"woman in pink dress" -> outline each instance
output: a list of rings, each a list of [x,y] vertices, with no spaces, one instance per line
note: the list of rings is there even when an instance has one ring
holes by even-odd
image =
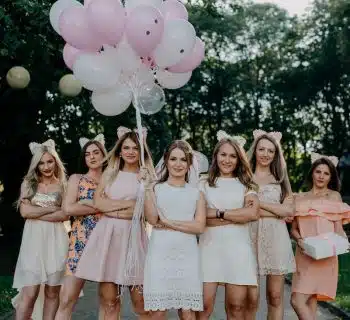
[[[349,214],[349,206],[343,203],[339,193],[340,183],[336,169],[337,159],[334,157],[329,157],[312,154],[313,163],[307,178],[310,187],[310,191],[299,194],[296,198],[296,217],[293,222],[292,227],[292,235],[297,242],[296,259],[297,272],[293,274],[291,303],[300,320],[312,320],[316,319],[317,304],[318,300],[324,301],[335,300],[338,277],[338,260],[337,256],[316,260],[303,253],[303,239],[306,237],[315,236],[323,233],[334,232],[342,236],[346,237],[342,225]]]
[[[99,213],[92,205],[94,193],[98,185],[102,175],[103,167],[103,160],[107,154],[104,145],[104,138],[103,134],[99,134],[93,139],[80,138],[79,143],[82,148],[81,155],[81,168],[83,172],[79,174],[74,174],[70,176],[66,194],[63,204],[64,209],[67,215],[74,217],[69,244],[68,255],[66,265],[66,272],[63,284],[60,293],[60,304],[55,319],[58,320],[70,319],[72,314],[73,308],[78,299],[85,282],[85,280],[75,277],[76,268],[88,240],[100,217]]]
[[[254,181],[259,185],[260,219],[251,223],[252,236],[257,255],[258,267],[258,272],[259,276],[266,276],[266,297],[268,308],[268,319],[273,320],[282,320],[284,313],[284,305],[283,300],[285,275],[295,271],[295,260],[289,234],[287,228],[285,218],[294,216],[294,203],[286,166],[280,142],[282,135],[280,132],[266,132],[262,130],[253,130],[254,141],[248,153],[252,169],[254,173]],[[251,287],[249,297],[249,305],[258,307],[259,295],[259,289]]]
[[[78,264],[75,275],[76,277],[100,283],[100,296],[105,320],[114,320],[120,318],[120,296],[122,287],[129,287],[134,310],[138,315],[140,319],[148,319],[148,314],[144,309],[143,297],[141,289],[143,284],[143,270],[142,266],[134,273],[132,278],[126,275],[126,264],[128,252],[130,248],[130,239],[133,215],[140,183],[140,145],[138,136],[135,132],[121,126],[118,130],[118,141],[109,154],[108,165],[104,172],[100,183],[95,193],[94,198],[95,207],[103,214],[100,220],[91,234]],[[145,163],[148,171],[154,173],[151,157],[144,139],[145,155]],[[143,234],[141,236],[142,241],[139,245],[140,250],[147,238],[145,228],[141,228]]]

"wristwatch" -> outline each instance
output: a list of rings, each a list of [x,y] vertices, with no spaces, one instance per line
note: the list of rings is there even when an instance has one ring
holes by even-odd
[[[219,217],[221,220],[222,222],[224,219],[225,210],[219,210],[218,213],[219,213]]]

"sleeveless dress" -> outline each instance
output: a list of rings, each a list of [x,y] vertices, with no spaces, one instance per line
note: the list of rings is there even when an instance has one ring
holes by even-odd
[[[146,259],[144,277],[144,296],[145,310],[150,310],[154,311],[158,310],[181,309],[197,311],[203,310],[203,293],[199,251],[196,235],[172,230],[163,230],[154,228],[152,231]],[[158,208],[165,214],[167,218],[174,220],[189,221],[193,221],[196,211],[196,205],[199,198],[199,190],[191,185],[187,184],[183,188],[179,187],[174,187],[165,182],[155,186],[155,193]]]
[[[39,294],[35,304],[32,316],[32,320],[37,320],[42,319],[43,314],[44,292],[44,285],[55,286],[61,285],[63,279],[68,248],[68,234],[63,222],[50,222],[37,219],[26,219],[23,232],[21,245],[14,276],[13,288],[18,290],[19,294],[13,298],[12,303],[15,308],[19,302],[21,289],[26,286],[41,285]],[[45,194],[37,192],[31,200],[31,204],[37,206],[42,207],[61,206],[62,199],[60,192],[54,192]]]
[[[97,282],[112,282],[118,285],[124,286],[139,285],[143,285],[143,269],[131,279],[125,276],[126,261],[129,245],[129,240],[131,231],[132,221],[114,218],[102,215],[99,221],[91,234],[79,261],[76,271],[75,276],[84,279]],[[110,186],[106,187],[105,192],[110,199],[119,200],[136,200],[139,184],[137,174],[121,171],[120,170],[115,180]]]
[[[263,217],[251,223],[252,235],[257,256],[258,264],[258,271],[259,275],[282,275],[294,272],[295,270],[295,261],[291,242],[285,221],[277,218]],[[258,195],[260,201],[268,203],[280,203],[281,192],[281,188],[280,184],[275,184],[271,183],[259,187],[259,191]]]
[[[292,285],[292,292],[316,295],[317,299],[321,301],[334,300],[336,296],[338,277],[338,257],[336,256],[319,260],[315,260],[304,253],[297,246],[296,253],[296,263],[297,271],[293,274]],[[318,199],[313,200],[297,200],[296,207],[297,221],[301,237],[303,238],[335,231],[334,221],[342,220],[343,224],[349,223],[350,213],[350,207],[343,203],[330,200]]]
[[[80,216],[74,217],[74,221],[72,225],[72,229],[70,237],[67,262],[66,263],[66,275],[72,275],[75,273],[77,265],[88,240],[92,231],[95,227],[100,218],[101,214],[90,214],[92,215]],[[95,191],[97,187],[97,183],[85,175],[82,175],[79,180],[78,187],[78,201],[87,199],[92,200],[94,196]]]
[[[257,271],[257,263],[250,232],[250,228],[249,223],[243,224],[233,224],[213,227],[207,227],[205,231],[200,237],[199,245],[201,254],[201,262],[204,282],[226,283],[228,284],[258,286]],[[223,178],[219,177],[216,183],[216,187],[210,187],[206,181],[200,183],[200,189],[204,192],[208,207],[216,209],[226,210],[242,208],[244,205],[244,199],[247,194],[252,192],[246,193],[246,187],[236,178]]]

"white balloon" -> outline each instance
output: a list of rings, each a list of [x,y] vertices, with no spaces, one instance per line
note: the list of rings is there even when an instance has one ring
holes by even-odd
[[[194,28],[191,23],[186,20],[182,19],[176,19],[172,20],[165,20],[164,32],[160,43],[154,51],[153,56],[155,61],[158,66],[163,67],[167,67],[171,66],[175,64],[191,53],[193,49],[196,42],[196,33]]]
[[[59,18],[61,14],[66,8],[71,7],[82,7],[83,5],[79,2],[75,0],[57,0],[52,6],[50,10],[49,15],[50,22],[54,30],[60,35],[61,35],[59,29]]]
[[[169,89],[177,89],[182,87],[183,86],[190,80],[192,73],[191,71],[186,73],[172,73],[165,70],[158,70],[156,74],[156,77],[159,84],[163,87]]]
[[[122,71],[127,72],[132,72],[136,70],[142,63],[141,59],[130,46],[124,38],[118,45],[115,52],[115,56],[116,62],[117,60]]]
[[[126,8],[129,12],[134,8],[140,5],[149,5],[158,8],[160,7],[163,1],[164,0],[126,0],[125,2],[125,6]]]
[[[91,101],[93,106],[97,111],[103,115],[108,116],[114,116],[123,113],[129,106],[131,102],[132,98],[132,94],[129,87],[119,84],[117,86],[107,91],[103,91],[99,92],[98,91],[94,91],[91,96]]]
[[[153,84],[149,84],[143,86],[139,93],[133,98],[133,102],[134,106],[139,108],[139,109],[142,114],[151,115],[156,113],[160,111],[166,103],[165,99],[165,95],[163,89],[159,85]]]
[[[120,73],[116,66],[111,65],[109,57],[101,53],[85,53],[78,56],[73,66],[74,75],[82,84],[85,88],[92,91],[97,90],[109,89],[117,84]]]

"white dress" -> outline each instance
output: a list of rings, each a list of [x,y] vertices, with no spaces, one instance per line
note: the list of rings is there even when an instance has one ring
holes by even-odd
[[[19,295],[15,296],[12,301],[15,308],[19,302],[21,289],[26,286],[42,285],[40,291],[32,316],[32,320],[37,320],[42,319],[42,311],[44,294],[43,285],[56,286],[61,285],[65,271],[65,264],[68,251],[68,235],[63,222],[49,222],[37,219],[27,219],[25,222],[20,250],[16,266],[14,277],[13,287],[19,291]],[[46,194],[40,193],[36,193],[31,200],[32,205],[43,207],[57,206],[61,206],[61,195],[58,191]]]
[[[201,262],[203,273],[203,282],[209,282],[224,283],[238,285],[244,285],[257,286],[257,263],[250,233],[250,228],[249,223],[243,224],[233,224],[214,227],[207,227],[205,231],[200,237],[199,245],[201,254]],[[226,210],[242,208],[244,204],[244,198],[246,194],[246,188],[237,178],[217,178],[216,187],[209,187],[207,181],[200,182],[200,188],[205,195],[208,207],[216,209]]]
[[[144,274],[144,288],[143,290],[145,309],[154,311],[159,310],[180,309],[198,311],[203,311],[203,291],[200,265],[199,250],[196,235],[170,230],[152,229],[146,260]],[[174,187],[165,182],[155,186],[155,190],[157,205],[168,218],[174,220],[193,221],[196,210],[196,206],[200,193],[198,189],[188,184],[183,187]]]

